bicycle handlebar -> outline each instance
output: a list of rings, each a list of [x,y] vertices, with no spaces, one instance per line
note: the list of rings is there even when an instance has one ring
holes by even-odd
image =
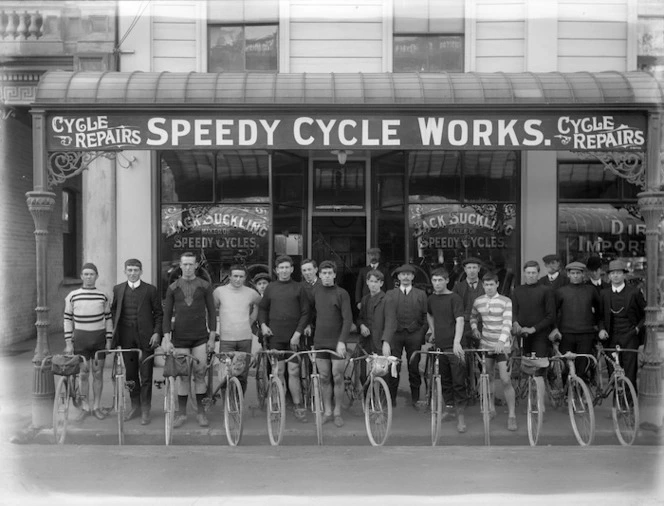
[[[425,355],[423,354],[430,355],[448,355],[452,356],[456,354],[452,351],[440,351],[440,349],[433,350],[433,349],[427,350],[420,350],[414,351],[409,362],[413,363],[416,357],[417,359],[417,355]],[[468,351],[467,349],[463,352]]]
[[[132,348],[124,349],[119,347],[111,350],[100,350],[96,351],[94,357],[94,361],[99,360],[98,355],[103,354],[108,354],[130,352],[137,353],[139,361],[143,360],[142,359],[142,349]]]
[[[291,356],[286,359],[287,362],[293,360],[301,355],[311,355],[315,358],[316,354],[321,353],[328,353],[332,355],[336,356],[341,359],[346,358],[333,350],[319,349],[321,350],[305,350],[297,352],[293,352]]]
[[[602,345],[598,346],[598,350],[605,353],[607,352],[612,353],[616,352],[619,353],[624,352],[639,353],[639,349],[634,349],[622,348],[619,346],[614,347],[616,348],[608,348],[602,347]]]
[[[289,354],[293,354],[294,352],[290,350],[276,350],[270,349],[272,350],[258,350],[256,353],[257,355],[262,354],[276,356],[280,356]]]
[[[595,364],[596,367],[598,363],[597,359],[594,355],[590,354],[580,354],[569,351],[563,354],[562,355],[559,351],[557,356],[549,357],[549,360],[574,360],[577,358],[587,358],[592,360]]]
[[[171,352],[166,352],[162,353],[156,353],[149,356],[145,358],[141,363],[145,363],[150,360],[153,360],[155,357],[172,355],[176,357],[186,357],[187,360],[193,360],[197,363],[201,362],[198,359],[192,355],[188,354],[178,354]]]

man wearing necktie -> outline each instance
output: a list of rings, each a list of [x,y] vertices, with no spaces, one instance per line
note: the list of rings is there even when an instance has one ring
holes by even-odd
[[[130,259],[125,262],[126,282],[116,285],[113,290],[113,301],[111,305],[114,326],[113,347],[120,346],[124,348],[140,348],[144,358],[151,354],[151,350],[159,345],[162,332],[162,321],[163,315],[161,301],[156,287],[141,280],[142,264],[138,259]],[[125,353],[126,379],[134,385],[130,393],[132,407],[125,415],[125,420],[130,420],[141,414],[141,425],[150,424],[150,414],[152,387],[153,365],[151,361],[139,365],[136,353]]]
[[[543,261],[547,274],[539,279],[539,283],[550,287],[555,294],[556,290],[570,283],[568,276],[562,271],[560,255],[554,254],[550,254],[543,257]]]
[[[358,275],[355,292],[355,303],[358,310],[361,308],[361,301],[369,292],[366,282],[366,278],[369,271],[374,270],[380,271],[383,275],[385,280],[381,288],[384,293],[393,286],[388,267],[381,262],[381,249],[375,247],[367,250],[367,265],[361,268]]]
[[[596,256],[590,256],[586,263],[588,280],[587,278],[586,284],[594,287],[599,295],[606,288],[610,287],[611,285],[602,279],[602,269],[601,271],[602,262],[600,258]]]
[[[624,262],[620,260],[615,260],[609,263],[609,277],[611,281],[611,287],[601,291],[600,302],[599,338],[603,341],[608,341],[608,347],[613,348],[617,345],[626,349],[638,349],[640,342],[639,335],[644,326],[645,314],[645,300],[639,288],[625,285],[625,275],[628,271]],[[636,376],[637,377],[638,358],[636,353],[624,353],[619,356],[626,375],[637,390]],[[611,365],[607,362],[610,375],[612,371]]]

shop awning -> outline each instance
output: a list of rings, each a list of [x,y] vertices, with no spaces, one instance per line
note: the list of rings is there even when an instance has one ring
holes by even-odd
[[[57,72],[46,72],[38,85],[35,106],[98,106],[131,105],[146,107],[209,105],[238,106],[314,104],[338,106],[355,105],[387,106],[394,105],[460,105],[469,106],[522,104],[532,106],[553,106],[560,105],[599,106],[606,104],[642,107],[661,106],[664,96],[664,85],[647,72],[507,73],[443,73],[430,74],[408,73],[326,73],[278,74],[250,73],[106,72]]]

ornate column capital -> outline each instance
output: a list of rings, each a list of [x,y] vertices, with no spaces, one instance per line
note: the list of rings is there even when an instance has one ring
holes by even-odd
[[[55,204],[56,193],[39,191],[31,191],[26,193],[26,199],[29,210],[33,218],[35,225],[35,234],[43,234],[48,233],[47,228],[54,205]]]

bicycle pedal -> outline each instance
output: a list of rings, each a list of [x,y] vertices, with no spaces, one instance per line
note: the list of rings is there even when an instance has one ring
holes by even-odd
[[[162,389],[162,388],[165,384],[165,380],[154,380],[154,386],[158,389]]]

